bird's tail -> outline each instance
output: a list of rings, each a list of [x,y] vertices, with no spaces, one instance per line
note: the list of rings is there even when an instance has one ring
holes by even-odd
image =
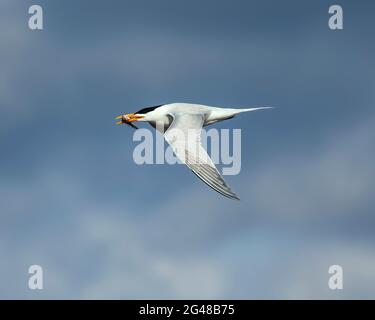
[[[236,114],[244,112],[247,112],[266,109],[271,109],[274,107],[252,107],[254,108],[238,109],[232,109],[235,115]]]

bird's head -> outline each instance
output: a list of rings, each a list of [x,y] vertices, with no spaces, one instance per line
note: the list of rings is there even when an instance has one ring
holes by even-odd
[[[155,106],[153,107],[144,108],[134,113],[132,113],[121,115],[115,118],[117,120],[121,120],[116,123],[117,124],[127,124],[137,129],[137,128],[133,123],[133,122],[142,121],[147,121],[151,120],[150,117],[150,113],[160,106]]]

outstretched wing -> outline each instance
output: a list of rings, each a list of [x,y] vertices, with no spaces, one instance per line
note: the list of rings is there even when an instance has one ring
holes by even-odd
[[[201,132],[204,121],[204,114],[197,113],[191,114],[179,113],[171,114],[174,120],[164,135],[165,139],[171,146],[177,158],[191,169],[193,173],[199,177],[204,182],[213,189],[223,195],[231,199],[235,199],[239,200],[239,198],[230,188],[226,183],[220,174],[205,150],[201,144]]]

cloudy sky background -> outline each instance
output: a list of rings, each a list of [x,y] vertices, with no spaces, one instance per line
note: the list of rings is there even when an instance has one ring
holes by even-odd
[[[90,1],[0,0],[0,298],[36,299],[41,298],[254,298],[311,299],[375,298],[375,199],[375,89],[374,2],[370,1],[339,1],[344,10],[344,31],[333,31],[328,28],[328,9],[333,1],[210,1]],[[182,166],[156,165],[138,166],[133,163],[133,131],[126,126],[114,126],[114,116],[137,110],[141,107],[177,101],[191,102],[228,107],[266,105],[277,106],[275,110],[241,115],[216,127],[242,129],[242,172],[225,178],[241,198],[239,203],[216,195]],[[28,30],[28,7],[38,3],[44,8],[44,31]],[[28,266],[39,264],[44,268],[44,291],[28,290]],[[328,287],[328,266],[340,264],[344,270],[344,291],[331,291]]]

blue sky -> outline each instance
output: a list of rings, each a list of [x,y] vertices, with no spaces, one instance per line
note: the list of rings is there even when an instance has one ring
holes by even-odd
[[[0,8],[0,298],[74,298],[321,298],[328,299],[375,297],[374,200],[375,85],[374,2],[339,1],[344,10],[344,31],[333,31],[328,28],[328,11],[331,1],[136,1],[19,1],[1,0]],[[156,165],[136,166],[132,157],[134,145],[131,129],[114,125],[114,116],[137,110],[141,107],[177,101],[191,102],[223,107],[276,106],[272,111],[244,114],[216,127],[242,129],[242,170],[240,175],[227,177],[228,184],[242,197],[240,202],[231,201],[216,194],[182,166]],[[44,8],[44,31],[30,31],[27,26],[29,5],[38,3]],[[34,263],[44,268],[44,290],[29,291],[27,269]],[[340,264],[344,270],[344,291],[328,290],[328,266]]]

